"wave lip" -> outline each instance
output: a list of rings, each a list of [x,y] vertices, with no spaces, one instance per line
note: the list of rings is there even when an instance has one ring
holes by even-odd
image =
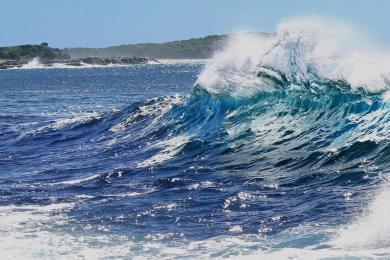
[[[22,150],[23,173],[16,172],[15,179],[2,180],[1,195],[10,203],[18,204],[25,199],[32,204],[54,203],[53,207],[21,206],[0,208],[0,229],[10,240],[15,238],[8,228],[14,228],[15,234],[38,248],[49,245],[48,239],[57,246],[65,237],[68,243],[51,254],[86,256],[98,250],[99,256],[116,257],[126,255],[160,257],[214,257],[313,258],[350,256],[373,257],[379,253],[386,257],[390,255],[388,230],[387,187],[373,199],[374,191],[386,181],[383,177],[389,173],[390,143],[390,121],[389,104],[385,99],[387,87],[354,82],[345,70],[337,71],[349,57],[339,45],[333,46],[333,27],[317,23],[295,22],[280,25],[276,36],[265,39],[246,34],[242,41],[234,42],[207,65],[189,95],[155,98],[133,103],[121,110],[98,114],[92,113],[48,122],[14,145],[16,157]],[[14,211],[20,213],[21,222],[11,217]],[[18,169],[9,159],[0,162]],[[57,209],[54,202],[71,202],[70,206],[59,204]],[[31,241],[29,235],[38,233],[37,240]],[[42,237],[39,227],[47,227]],[[19,243],[16,237],[11,248]],[[30,158],[24,154],[38,155]],[[259,41],[263,46],[257,49]]]
[[[363,88],[371,92],[384,92],[389,91],[390,61],[390,53],[370,49],[368,43],[363,34],[354,28],[340,22],[336,22],[317,17],[289,19],[279,24],[276,35],[272,37],[266,37],[256,34],[246,33],[234,35],[224,51],[217,53],[212,61],[208,63],[196,82],[210,93],[223,93],[235,96],[244,96],[254,92],[267,90],[270,84],[261,77],[254,81],[262,70],[267,69],[286,78],[289,84],[296,84],[300,85],[323,80],[343,80],[349,84],[354,91]]]

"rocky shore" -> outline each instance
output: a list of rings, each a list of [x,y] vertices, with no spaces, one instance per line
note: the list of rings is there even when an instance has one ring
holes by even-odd
[[[149,60],[146,58],[141,57],[119,58],[107,58],[87,57],[89,58],[73,59],[39,59],[39,63],[46,67],[51,67],[55,65],[55,64],[59,64],[67,66],[72,66],[81,67],[87,65],[96,65],[100,66],[117,65],[124,65],[143,64],[147,64]],[[20,68],[32,61],[30,60],[0,60],[0,69]]]

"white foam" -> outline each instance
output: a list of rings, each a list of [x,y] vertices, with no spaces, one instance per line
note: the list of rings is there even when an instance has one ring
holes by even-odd
[[[27,124],[20,124],[13,126],[15,132],[20,133],[19,139],[23,138],[30,135],[35,135],[51,130],[55,130],[60,129],[67,126],[76,125],[86,123],[101,117],[101,114],[97,112],[86,112],[84,113],[73,113],[64,118],[58,118],[52,121],[46,121],[42,123],[46,124],[46,125],[34,128],[34,126],[41,123],[41,122],[32,122]]]
[[[41,63],[40,62],[39,58],[34,58],[26,64],[20,67],[19,69],[29,69],[44,68],[45,66]]]
[[[178,95],[168,97],[164,97],[160,102],[154,102],[150,105],[145,105],[140,107],[135,113],[131,113],[124,121],[117,124],[111,127],[108,131],[115,132],[120,132],[125,130],[127,126],[133,122],[137,117],[142,116],[157,116],[150,125],[145,130],[150,128],[155,125],[153,124],[159,121],[157,120],[161,117],[171,109],[173,105],[179,104],[183,101],[182,97]],[[156,100],[156,98],[153,99]]]
[[[100,113],[96,112],[84,112],[86,113],[75,114],[70,117],[71,118],[66,118],[56,119],[52,125],[50,125],[50,128],[55,129],[59,129],[69,125],[85,123],[95,119],[99,119],[101,117]]]
[[[359,217],[356,221],[342,229],[337,237],[331,242],[336,246],[351,249],[351,250],[364,248],[369,249],[390,248],[390,193],[389,184],[387,184],[381,188],[378,194],[371,205],[362,216]]]
[[[385,92],[383,97],[384,101],[386,101],[390,102],[390,91],[386,91],[388,92]]]
[[[89,64],[80,62],[80,66],[72,65],[64,64],[66,63],[55,62],[49,65],[46,65],[40,62],[40,60],[37,56],[27,63],[19,67],[14,67],[10,69],[25,69],[23,70],[30,69],[70,69],[93,68],[126,67],[128,67],[140,64],[116,64],[112,63],[104,65],[96,64]],[[158,60],[152,60],[148,61],[148,65],[170,64],[174,65],[175,64],[206,64],[210,59],[160,59]]]
[[[19,67],[14,67],[9,69],[21,69],[25,70],[32,69],[74,69],[91,68],[95,68],[126,67],[130,67],[136,65],[141,65],[139,64],[116,64],[112,63],[104,65],[98,64],[91,64],[80,62],[80,66],[75,65],[71,65],[59,62],[55,62],[50,64],[51,65],[46,65],[40,62],[40,58],[36,57],[27,63]],[[152,62],[149,64],[158,64],[160,63]]]
[[[306,17],[286,20],[280,23],[277,28],[276,37],[265,37],[247,33],[234,35],[224,51],[217,53],[213,60],[208,63],[200,75],[197,83],[212,93],[224,93],[236,95],[246,95],[251,92],[261,90],[267,90],[260,80],[256,81],[256,65],[270,67],[285,74],[288,78],[296,80],[312,80],[312,74],[308,71],[314,71],[323,78],[338,80],[342,79],[348,81],[354,90],[362,86],[370,91],[376,92],[390,90],[390,52],[384,51],[371,46],[365,35],[355,28],[342,22],[318,17]]]
[[[71,180],[59,182],[53,183],[49,185],[73,185],[78,184],[95,179],[99,177],[100,175],[101,174],[97,174],[83,178]]]
[[[210,92],[215,93],[220,93],[226,91],[230,91],[232,92],[244,85],[249,85],[253,86],[256,84],[250,84],[257,79],[251,72],[253,71],[273,42],[270,37],[266,37],[253,33],[239,33],[235,34],[232,34],[224,50],[217,53],[212,60],[208,63],[199,76],[197,82],[199,84],[205,88]],[[244,87],[241,91],[241,93],[245,91]],[[228,89],[231,84],[232,89]]]
[[[74,204],[54,204],[46,206],[6,206],[0,207],[0,245],[1,257],[5,259],[26,259],[41,258],[49,255],[56,256],[60,256],[67,248],[66,237],[53,236],[47,229],[54,226],[61,226],[67,219],[64,213],[73,207]]]
[[[210,181],[203,181],[205,182],[196,183],[189,186],[189,190],[205,189],[208,188],[216,187],[215,183]]]
[[[287,230],[274,237],[267,237],[266,234],[232,236],[226,235],[199,241],[186,241],[184,234],[171,232],[163,233],[152,233],[147,235],[141,240],[111,233],[109,224],[85,224],[83,233],[68,232],[71,228],[67,213],[78,205],[71,203],[54,204],[45,206],[32,205],[28,206],[18,206],[14,205],[0,207],[0,250],[4,259],[40,259],[45,258],[66,259],[73,258],[90,259],[117,258],[130,257],[138,259],[148,259],[152,258],[171,259],[176,257],[204,259],[214,258],[247,259],[320,259],[353,257],[364,258],[390,257],[390,227],[389,222],[390,212],[388,204],[390,194],[389,190],[383,189],[379,194],[366,214],[357,222],[347,226],[339,231],[341,227],[301,226]],[[162,205],[156,205],[153,209],[172,211],[178,206],[175,202]],[[169,246],[161,241],[174,238],[183,237],[183,243]],[[231,225],[228,231],[234,234],[240,234],[244,229],[238,225]],[[123,221],[124,216],[119,216],[116,221]],[[95,234],[91,230],[99,230],[99,234]],[[242,198],[247,198],[247,194],[241,194]],[[296,241],[302,241],[301,248]]]
[[[180,148],[185,144],[187,143],[190,138],[189,136],[185,135],[180,135],[182,136],[178,136],[159,142],[152,147],[157,148],[163,149],[160,152],[146,160],[143,161],[137,164],[137,167],[149,167],[154,165],[168,160],[172,158],[178,153]]]

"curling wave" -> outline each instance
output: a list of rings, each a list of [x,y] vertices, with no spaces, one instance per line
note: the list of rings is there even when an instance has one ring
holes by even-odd
[[[170,257],[177,256],[200,257],[249,255],[258,254],[268,258],[299,257],[390,256],[389,246],[388,203],[387,177],[390,167],[390,114],[388,75],[385,64],[390,61],[387,55],[374,55],[350,37],[355,31],[344,25],[337,25],[313,18],[287,21],[279,25],[276,35],[267,38],[254,34],[235,35],[228,47],[205,66],[189,96],[164,96],[134,103],[120,111],[43,123],[27,133],[14,129],[9,130],[3,140],[27,153],[33,148],[35,152],[50,148],[58,157],[45,157],[47,165],[55,167],[61,157],[61,169],[54,172],[43,165],[37,166],[26,175],[17,175],[17,180],[9,180],[10,190],[2,190],[3,194],[13,194],[16,190],[27,189],[22,184],[28,182],[34,194],[23,192],[17,197],[5,196],[14,205],[27,198],[34,201],[44,196],[52,196],[52,201],[67,203],[65,221],[81,232],[102,232],[118,234],[131,225],[131,236],[123,240],[102,235],[103,241],[113,240],[116,244],[115,250],[105,252],[108,257],[121,256],[131,246],[133,256]],[[83,243],[84,248],[94,248],[89,236],[82,239],[71,237],[69,241],[77,255],[84,255],[78,244]],[[9,217],[10,206],[0,207],[0,219]],[[7,233],[10,229],[0,224],[0,232]],[[63,222],[57,227],[63,231]],[[27,208],[34,213],[37,208]]]

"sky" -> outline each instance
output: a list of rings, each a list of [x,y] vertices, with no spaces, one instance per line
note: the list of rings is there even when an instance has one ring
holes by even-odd
[[[299,16],[322,16],[340,19],[360,28],[377,41],[390,46],[390,33],[388,29],[390,22],[390,0],[328,0],[324,1],[304,0],[177,0],[0,0],[0,46],[27,44],[35,44],[43,42],[48,42],[50,46],[62,48],[67,47],[104,47],[122,44],[148,42],[163,42],[204,36],[212,34],[222,34],[237,31],[249,31],[256,30],[260,31],[273,32],[281,20]]]

